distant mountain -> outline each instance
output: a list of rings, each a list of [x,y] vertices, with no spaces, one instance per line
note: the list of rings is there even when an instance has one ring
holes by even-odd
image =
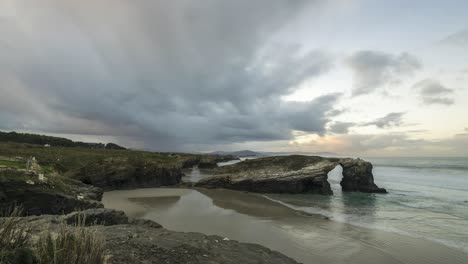
[[[0,132],[0,142],[9,142],[22,143],[35,144],[48,146],[71,147],[77,147],[97,149],[111,149],[122,150],[127,149],[116,144],[112,143],[105,144],[101,143],[96,143],[76,142],[69,139],[58,137],[34,134],[23,133],[11,132]]]
[[[248,157],[261,156],[265,156],[261,153],[249,150],[242,150],[240,151],[227,152],[225,151],[215,151],[208,154],[219,155],[231,155],[237,157]]]

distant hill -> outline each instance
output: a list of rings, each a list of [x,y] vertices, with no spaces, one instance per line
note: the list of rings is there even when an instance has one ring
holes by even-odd
[[[29,144],[45,145],[65,147],[78,147],[96,149],[107,149],[122,150],[127,149],[116,144],[112,143],[105,144],[101,143],[94,143],[76,142],[69,139],[58,137],[34,134],[23,133],[11,132],[0,132],[0,141],[3,142],[28,143]]]
[[[239,151],[228,152],[224,151],[215,151],[210,153],[210,154],[217,155],[231,155],[237,157],[248,157],[259,156],[263,156],[263,154],[258,152],[256,152],[249,150],[243,150]]]
[[[215,151],[208,154],[217,155],[230,155],[238,157],[251,157],[272,156],[277,156],[298,155],[312,156],[333,157],[338,157],[342,156],[341,154],[330,152],[259,152],[248,150],[243,150],[239,151],[235,151],[231,152],[225,151]]]
[[[340,157],[344,155],[332,152],[261,152],[262,155],[267,156],[277,156],[296,155],[314,156],[331,157]]]

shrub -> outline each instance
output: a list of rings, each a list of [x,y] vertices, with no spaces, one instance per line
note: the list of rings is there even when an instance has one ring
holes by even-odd
[[[101,264],[106,263],[104,240],[100,235],[91,229],[85,227],[84,221],[78,221],[75,227],[68,227],[64,224],[62,224],[57,234],[48,233],[40,237],[37,243],[36,250],[36,255],[40,264]]]

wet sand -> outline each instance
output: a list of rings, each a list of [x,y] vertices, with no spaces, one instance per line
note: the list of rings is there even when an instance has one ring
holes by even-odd
[[[280,252],[303,263],[383,263],[387,264],[400,263],[468,263],[468,254],[426,240],[358,227],[329,220],[317,215],[308,215],[270,200],[260,195],[226,190],[198,190],[163,188],[141,189],[126,191],[114,191],[105,193],[103,200],[105,207],[125,211],[129,217],[151,219],[161,224],[167,229],[186,232],[199,232],[212,235],[218,235],[239,241],[259,244]]]

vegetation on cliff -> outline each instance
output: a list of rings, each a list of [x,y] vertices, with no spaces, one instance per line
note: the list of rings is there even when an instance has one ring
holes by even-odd
[[[114,143],[102,144],[104,143],[96,143],[76,142],[69,139],[58,137],[34,134],[23,133],[11,132],[0,132],[0,142],[10,142],[23,143],[43,145],[51,146],[70,147],[78,147],[96,149],[118,149],[122,150],[127,149]]]

